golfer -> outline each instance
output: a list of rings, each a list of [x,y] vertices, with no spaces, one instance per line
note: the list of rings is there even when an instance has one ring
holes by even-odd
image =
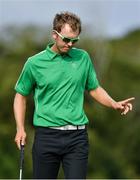
[[[135,99],[133,97],[122,101],[117,102],[111,98],[105,90],[101,87],[97,78],[96,73],[89,55],[85,50],[76,48],[73,47],[80,38],[81,28],[81,22],[78,16],[70,12],[63,12],[55,15],[53,22],[52,37],[55,42],[48,44],[47,48],[34,56],[28,58],[27,62],[26,62],[15,87],[16,93],[14,101],[14,111],[17,128],[17,132],[15,138],[15,142],[20,150],[20,142],[25,145],[26,141],[25,123],[25,116],[27,96],[33,91],[35,105],[33,122],[35,129],[35,135],[32,152],[33,162],[33,179],[56,179],[58,174],[59,169],[61,162],[64,171],[65,179],[85,179],[87,174],[88,152],[88,138],[87,131],[88,119],[83,109],[84,97],[84,91],[87,90],[93,99],[97,100],[101,104],[116,110],[120,110],[121,114],[125,115],[132,110],[132,106],[131,101]]]

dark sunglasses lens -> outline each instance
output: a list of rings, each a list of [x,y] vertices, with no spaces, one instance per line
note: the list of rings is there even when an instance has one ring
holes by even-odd
[[[69,38],[65,38],[64,36],[63,40],[65,43],[69,43],[71,40]]]
[[[76,43],[79,39],[76,39],[71,41],[72,43]]]
[[[70,42],[75,43],[80,39],[72,39],[64,37],[63,40],[65,43],[69,43]]]

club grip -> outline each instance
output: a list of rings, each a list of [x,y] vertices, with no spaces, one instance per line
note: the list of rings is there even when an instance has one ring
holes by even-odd
[[[24,145],[21,145],[20,154],[20,169],[22,169],[24,161]]]

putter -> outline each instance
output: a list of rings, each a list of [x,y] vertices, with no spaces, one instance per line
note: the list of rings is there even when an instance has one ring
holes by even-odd
[[[20,147],[21,145],[20,154],[20,173],[19,180],[22,180],[23,167],[24,161],[24,145],[21,144]]]

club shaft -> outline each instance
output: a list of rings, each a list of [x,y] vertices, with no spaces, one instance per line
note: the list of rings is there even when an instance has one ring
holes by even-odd
[[[22,169],[20,169],[20,175],[19,180],[22,180]]]

